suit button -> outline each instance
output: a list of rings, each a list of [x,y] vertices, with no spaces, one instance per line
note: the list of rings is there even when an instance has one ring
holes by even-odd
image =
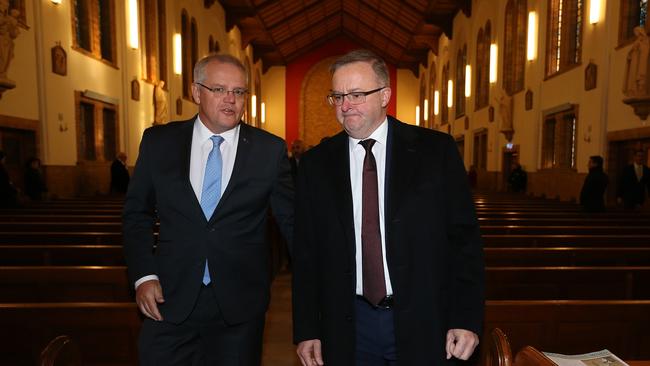
[[[353,317],[348,315],[345,319],[348,321],[352,321],[353,319]]]
[[[209,230],[210,232],[214,232],[217,230],[214,228],[210,228]]]

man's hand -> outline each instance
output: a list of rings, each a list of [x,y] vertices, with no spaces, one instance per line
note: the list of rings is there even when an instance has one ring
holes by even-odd
[[[474,333],[470,331],[462,329],[450,329],[447,333],[447,340],[446,345],[447,359],[450,359],[452,356],[462,360],[467,360],[471,356],[479,342],[479,337]]]
[[[141,312],[146,316],[157,321],[162,321],[163,319],[158,309],[158,304],[164,303],[164,297],[163,299],[162,289],[158,280],[150,280],[142,283],[136,288],[136,302]]]
[[[321,341],[317,339],[304,341],[299,343],[296,351],[301,362],[303,366],[320,366],[324,365],[321,348]]]

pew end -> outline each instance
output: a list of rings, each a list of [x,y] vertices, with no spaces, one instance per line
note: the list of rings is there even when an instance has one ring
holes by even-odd
[[[531,346],[524,346],[516,355],[514,361],[514,366],[556,366],[556,364],[535,348]]]
[[[51,341],[48,344],[43,350],[40,355],[39,366],[82,366],[81,355],[78,345],[68,335],[61,335],[56,337]]]

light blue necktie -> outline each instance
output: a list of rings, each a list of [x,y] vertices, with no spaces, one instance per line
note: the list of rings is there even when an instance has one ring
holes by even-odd
[[[200,204],[206,218],[209,221],[221,197],[222,160],[220,149],[220,145],[224,140],[222,136],[213,135],[210,139],[212,140],[213,146],[208,156],[203,180],[203,184]],[[207,286],[211,281],[208,266],[208,262],[206,258],[203,282]]]

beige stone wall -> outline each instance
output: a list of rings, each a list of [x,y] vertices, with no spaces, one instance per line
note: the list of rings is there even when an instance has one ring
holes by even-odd
[[[143,33],[140,34],[140,47],[132,50],[126,43],[129,19],[125,1],[115,0],[114,16],[116,57],[114,65],[101,61],[73,48],[73,1],[64,1],[58,6],[49,1],[26,0],[26,18],[28,29],[21,28],[21,33],[16,40],[15,57],[9,70],[9,77],[16,81],[17,88],[5,93],[0,100],[0,113],[5,119],[39,121],[37,150],[46,168],[50,191],[57,196],[83,195],[108,192],[108,168],[105,162],[79,165],[77,155],[77,116],[75,93],[88,91],[117,106],[118,134],[118,150],[127,152],[129,166],[135,164],[142,132],[153,122],[153,84],[145,79],[144,62]],[[253,60],[253,49],[249,46],[242,50],[240,32],[236,27],[226,33],[224,9],[217,2],[206,11],[203,0],[166,0],[166,36],[169,40],[167,50],[167,86],[168,114],[170,120],[188,119],[197,113],[197,108],[193,101],[182,99],[182,113],[177,114],[176,101],[182,94],[182,76],[173,74],[173,52],[172,35],[180,32],[181,12],[184,8],[196,21],[198,32],[199,58],[207,54],[210,36],[219,43],[221,51],[233,54],[242,60]],[[59,42],[67,54],[67,76],[52,73],[51,50]],[[251,85],[255,86],[255,78],[263,73],[260,61],[251,65]],[[132,100],[130,86],[133,79],[140,83],[140,101]],[[140,31],[144,30],[143,4],[140,0]],[[34,129],[30,124],[26,129]]]
[[[602,154],[607,162],[609,153],[607,135],[613,131],[636,131],[647,125],[635,115],[631,107],[623,103],[622,85],[626,59],[630,45],[620,45],[618,39],[620,2],[602,0],[601,19],[597,24],[588,24],[590,2],[584,1],[581,63],[574,68],[549,78],[545,76],[548,17],[548,0],[528,0],[528,11],[536,11],[538,16],[537,59],[526,64],[524,90],[513,96],[513,121],[515,132],[512,142],[520,147],[519,154],[521,163],[529,174],[529,190],[531,194],[571,200],[577,197],[585,175],[589,156]],[[479,28],[484,26],[487,20],[491,22],[493,42],[498,45],[498,76],[496,84],[490,84],[490,104],[496,107],[493,98],[502,86],[504,47],[504,17],[507,0],[484,1],[472,0],[472,16],[468,18],[460,11],[453,21],[453,38],[442,35],[437,50],[430,52],[428,65],[436,64],[434,71],[422,66],[419,78],[413,85],[417,85],[435,71],[438,76],[436,89],[440,91],[442,68],[449,59],[451,78],[455,84],[456,52],[463,44],[467,44],[469,62],[472,67],[472,95],[467,100],[466,114],[469,118],[469,128],[465,129],[464,118],[454,121],[455,105],[449,112],[450,127],[440,125],[440,115],[434,118],[434,127],[457,137],[465,137],[464,152],[466,166],[472,165],[473,155],[473,133],[484,128],[488,130],[488,170],[479,181],[480,188],[499,188],[504,147],[507,141],[499,131],[499,112],[495,110],[494,122],[490,122],[488,108],[475,110],[474,105],[476,74],[476,39]],[[576,168],[568,171],[541,171],[541,136],[543,115],[565,104],[574,104],[578,106],[576,153]],[[597,85],[594,90],[584,91],[584,71],[590,61],[598,66]],[[525,110],[525,90],[531,90],[533,94],[533,108]],[[426,96],[433,108],[433,97],[427,89]],[[446,101],[440,100],[441,107]]]
[[[286,75],[286,67],[273,66],[264,74],[262,74],[262,101],[266,106],[266,121],[262,128],[271,133],[284,139],[286,136],[285,108],[286,98],[286,85],[285,81]]]
[[[314,146],[318,144],[322,138],[332,136],[341,131],[342,129],[336,118],[334,109],[330,107],[325,98],[331,89],[331,77],[328,69],[334,58],[329,58],[319,62],[313,66],[304,78],[301,91],[300,113],[299,136],[304,142],[306,146]]]

